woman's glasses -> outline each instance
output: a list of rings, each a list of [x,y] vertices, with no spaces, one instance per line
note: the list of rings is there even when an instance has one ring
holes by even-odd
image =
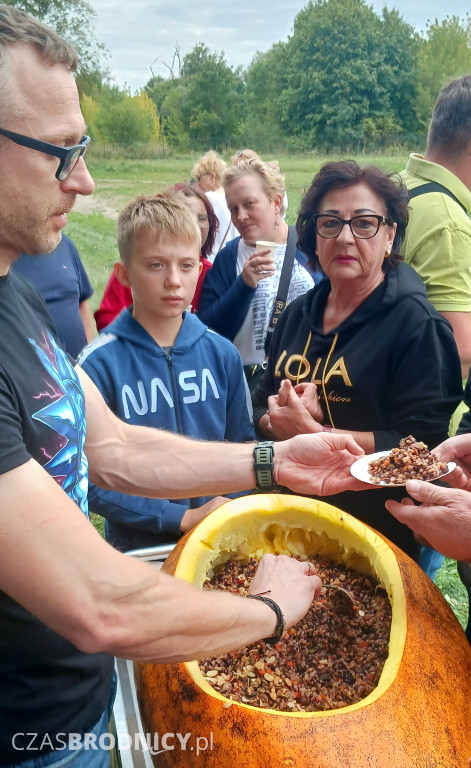
[[[84,136],[78,145],[67,147],[62,147],[35,139],[0,128],[0,134],[8,138],[15,143],[59,158],[60,160],[55,176],[60,181],[65,180],[72,172],[79,159],[84,155],[90,141],[90,136]]]
[[[360,239],[370,239],[376,235],[381,224],[385,224],[391,227],[391,222],[383,216],[377,215],[360,215],[347,220],[334,215],[322,214],[315,214],[312,218],[317,233],[321,238],[331,239],[339,236],[344,226],[348,225],[354,237]]]

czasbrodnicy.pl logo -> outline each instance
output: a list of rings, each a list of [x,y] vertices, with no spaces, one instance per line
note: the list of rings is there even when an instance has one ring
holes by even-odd
[[[157,755],[167,751],[178,750],[195,752],[197,756],[213,748],[213,733],[210,732],[209,736],[200,736],[189,733],[183,734],[179,733],[149,734],[136,733],[133,738],[129,733],[120,733],[116,735],[108,733],[99,735],[88,733],[81,734],[75,733],[63,733],[55,734],[53,740],[48,734],[26,733],[17,733],[13,736],[12,745],[15,750],[23,752],[36,752],[49,749],[53,751],[106,750],[113,750],[117,749],[121,752],[134,746],[135,750],[149,751],[152,755]],[[17,739],[21,741],[25,746],[17,745]]]

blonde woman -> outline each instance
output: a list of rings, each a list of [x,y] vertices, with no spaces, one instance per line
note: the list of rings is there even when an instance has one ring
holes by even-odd
[[[213,208],[219,222],[219,226],[212,249],[207,255],[208,260],[213,262],[215,257],[222,247],[239,234],[232,223],[230,214],[226,203],[222,179],[227,166],[225,162],[213,149],[202,156],[192,169],[192,176],[194,180],[205,193]]]
[[[220,251],[204,283],[200,300],[199,315],[201,320],[215,330],[233,341],[239,350],[246,372],[262,365],[265,359],[265,338],[278,288],[285,255],[289,228],[283,218],[283,206],[284,178],[278,171],[257,159],[250,159],[227,169],[223,182],[228,206],[233,223],[241,234]],[[288,304],[314,286],[315,278],[303,265],[307,259],[297,250],[287,296]],[[274,260],[267,249],[256,249],[256,242],[262,240],[274,242],[278,245]]]
[[[261,160],[261,158],[254,150],[246,148],[238,151],[230,158],[233,165],[236,165],[244,161],[254,159]],[[288,207],[288,196],[285,188],[283,196],[283,217],[285,220]],[[280,173],[280,167],[278,161],[273,160],[265,162],[267,166],[272,168],[276,171]]]

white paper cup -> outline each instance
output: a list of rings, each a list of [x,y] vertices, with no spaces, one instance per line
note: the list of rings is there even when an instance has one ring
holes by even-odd
[[[274,242],[268,241],[256,241],[256,250],[270,249],[272,259],[275,261],[277,251],[279,244]]]

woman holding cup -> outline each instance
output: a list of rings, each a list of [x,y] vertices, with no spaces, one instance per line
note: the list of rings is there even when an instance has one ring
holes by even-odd
[[[233,223],[241,234],[219,252],[203,286],[198,317],[210,327],[234,342],[241,355],[249,385],[251,390],[259,377],[266,357],[265,340],[278,290],[285,255],[289,229],[283,218],[284,177],[274,168],[257,159],[251,159],[227,169],[223,178],[226,199]],[[320,279],[320,273],[313,275],[306,269],[307,259],[300,251],[296,250],[286,298],[286,304],[305,293]]]

